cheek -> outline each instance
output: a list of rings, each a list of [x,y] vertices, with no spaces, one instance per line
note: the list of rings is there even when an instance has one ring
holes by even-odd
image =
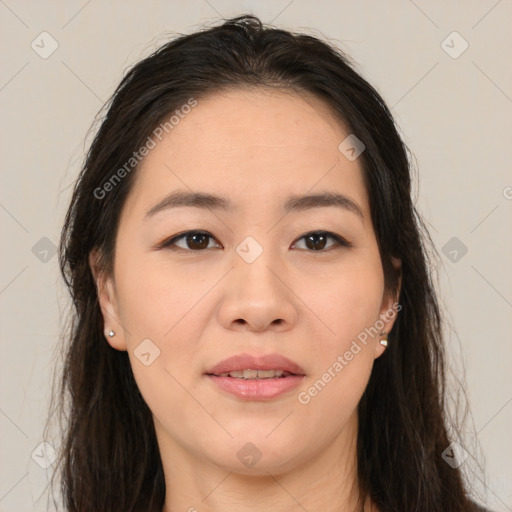
[[[172,271],[167,267],[158,264],[155,259],[145,254],[126,258],[118,264],[117,273],[119,304],[119,311],[122,318],[123,324],[128,332],[128,342],[132,344],[137,342],[138,338],[152,337],[162,341],[172,335],[173,330],[186,318],[187,312],[191,311],[200,300],[208,283],[204,283],[183,272]]]
[[[367,384],[374,362],[374,341],[371,336],[376,332],[372,329],[379,317],[383,291],[383,276],[379,260],[373,255],[366,259],[362,258],[354,258],[328,276],[324,275],[321,280],[310,278],[309,285],[308,306],[320,318],[316,323],[314,362],[312,366],[312,377],[300,403],[305,404],[311,402],[310,412],[319,415],[332,414],[334,424],[343,424],[356,407]]]
[[[201,299],[208,287],[207,281],[196,280],[182,272],[171,271],[157,264],[148,254],[138,256],[132,249],[132,256],[118,261],[116,268],[116,277],[120,319],[124,327],[128,351],[135,379],[144,399],[152,409],[162,402],[169,403],[187,399],[180,384],[186,385],[197,356],[194,347],[204,327],[199,318],[206,317]],[[125,248],[124,255],[131,252]]]
[[[383,277],[378,267],[362,266],[358,269],[354,266],[345,272],[341,272],[323,288],[325,293],[321,294],[320,289],[315,286],[310,296],[312,305],[311,309],[319,312],[322,322],[318,322],[312,370],[308,386],[298,398],[299,403],[305,407],[305,413],[312,419],[330,417],[329,423],[324,427],[335,429],[346,423],[356,408],[367,385],[374,362],[374,342],[369,332],[379,318],[379,314],[383,290]]]
[[[322,333],[322,339],[333,341],[324,345],[341,350],[366,329],[374,325],[378,319],[384,291],[383,275],[379,260],[374,257],[347,260],[345,265],[338,267],[327,275],[319,276],[311,276],[302,292],[306,304],[321,321],[317,322],[319,327],[323,326]]]

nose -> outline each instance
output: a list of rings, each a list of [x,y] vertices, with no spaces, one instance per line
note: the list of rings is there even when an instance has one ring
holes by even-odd
[[[298,316],[297,305],[298,301],[293,292],[293,285],[287,281],[287,273],[274,254],[269,250],[264,250],[260,256],[250,264],[235,253],[233,259],[233,269],[228,274],[218,313],[220,322],[225,329],[260,332],[270,329],[277,331],[285,331],[291,329],[296,323]]]

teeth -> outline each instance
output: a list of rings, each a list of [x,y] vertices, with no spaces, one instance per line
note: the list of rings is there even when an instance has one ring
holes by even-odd
[[[224,377],[228,377],[250,379],[255,379],[278,378],[284,376],[285,372],[281,370],[257,370],[247,369],[249,370],[225,372],[218,376]]]

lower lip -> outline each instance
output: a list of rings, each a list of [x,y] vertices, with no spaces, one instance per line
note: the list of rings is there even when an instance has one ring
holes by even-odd
[[[212,375],[207,375],[211,381],[221,389],[231,394],[241,398],[252,400],[266,400],[274,398],[283,394],[297,387],[303,380],[305,376],[301,375],[289,376],[280,378],[258,379],[248,379],[216,376]]]

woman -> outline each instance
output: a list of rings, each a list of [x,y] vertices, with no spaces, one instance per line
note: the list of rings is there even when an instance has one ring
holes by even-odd
[[[62,273],[72,295],[75,311],[62,383],[61,406],[67,412],[66,435],[61,451],[62,489],[67,511],[227,511],[231,510],[429,512],[479,510],[467,496],[444,408],[444,362],[440,313],[430,277],[421,222],[411,201],[408,155],[383,100],[338,51],[315,38],[265,27],[254,16],[241,16],[218,26],[176,39],[136,65],[121,81],[93,143],[75,189],[62,233],[60,258]]]

